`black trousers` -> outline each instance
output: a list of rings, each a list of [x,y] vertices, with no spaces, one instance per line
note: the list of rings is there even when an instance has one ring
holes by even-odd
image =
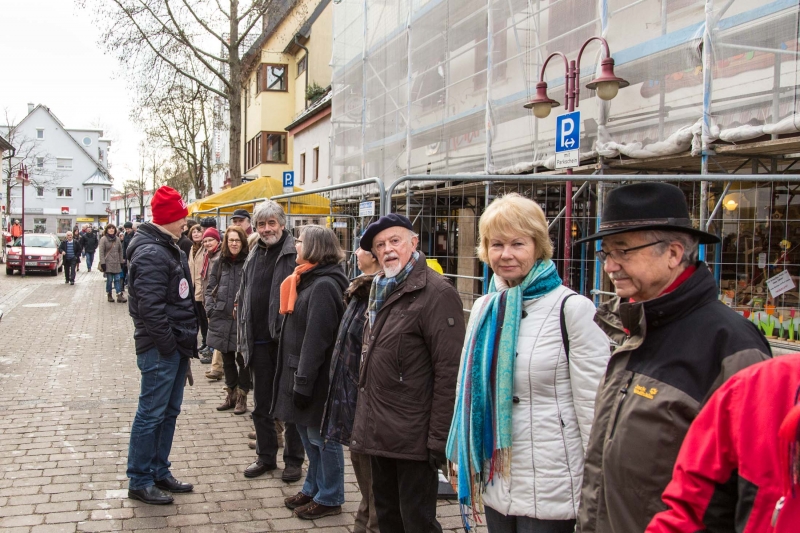
[[[67,259],[65,255],[63,262],[63,269],[65,276],[65,281],[74,282],[76,273],[77,264],[79,263],[80,259],[79,257],[75,257],[72,259]]]
[[[128,270],[127,263],[123,263],[121,266],[122,271],[121,282],[123,291],[125,288],[128,274]]]
[[[508,515],[503,515],[490,507],[485,506],[486,525],[489,533],[572,533],[575,529],[576,520],[541,520],[529,517]]]
[[[227,388],[233,389],[238,388],[245,392],[249,392],[252,388],[252,381],[249,369],[245,368],[243,357],[240,353],[234,352],[222,352],[224,379]]]
[[[208,328],[208,321],[206,313],[204,307],[203,303],[195,300],[196,315],[197,314],[199,323],[202,340],[202,344],[205,345],[207,336]]]
[[[380,533],[441,533],[442,529],[436,518],[438,483],[438,472],[426,461],[414,461],[371,456],[372,482],[373,495]]]
[[[252,377],[254,407],[252,413],[256,435],[256,453],[261,461],[268,464],[277,464],[277,454],[278,448],[277,433],[273,416],[270,412],[272,400],[277,358],[277,343],[271,342],[266,344],[256,344],[250,366]],[[286,465],[302,466],[305,458],[305,451],[295,424],[285,423],[284,446],[283,460]]]

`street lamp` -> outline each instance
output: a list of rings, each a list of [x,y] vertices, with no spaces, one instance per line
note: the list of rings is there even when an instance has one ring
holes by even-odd
[[[559,102],[550,98],[547,94],[547,83],[543,81],[545,70],[550,60],[557,56],[563,59],[565,68],[565,100],[564,105],[567,112],[572,112],[579,106],[580,85],[580,63],[584,50],[589,43],[596,40],[600,42],[605,53],[605,57],[601,62],[600,75],[585,86],[590,90],[595,90],[599,98],[605,101],[613,99],[617,94],[619,89],[629,86],[629,82],[616,76],[614,72],[614,61],[611,56],[607,41],[603,37],[595,36],[585,41],[581,47],[575,60],[568,60],[565,54],[558,52],[551,53],[546,59],[542,67],[534,98],[523,106],[528,109],[532,109],[535,116],[540,119],[546,118],[550,113],[552,108],[560,106]],[[569,177],[566,183],[567,199],[565,210],[565,228],[569,228],[564,232],[564,284],[569,286],[571,253],[571,233],[568,229],[572,227],[572,181]],[[567,176],[573,175],[572,168],[567,168]]]

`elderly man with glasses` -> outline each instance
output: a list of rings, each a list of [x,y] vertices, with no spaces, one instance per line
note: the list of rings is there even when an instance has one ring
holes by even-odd
[[[693,420],[712,393],[738,370],[771,357],[770,345],[755,326],[718,300],[719,289],[709,268],[697,259],[699,244],[719,243],[718,237],[692,227],[685,196],[678,187],[664,183],[643,183],[619,187],[608,194],[598,233],[577,242],[602,240],[602,250],[596,252],[615,288],[617,297],[599,307],[595,320],[617,344],[598,392],[586,459],[579,514],[580,533],[626,533],[644,531],[655,514],[668,508],[660,498],[671,478],[678,451]]]

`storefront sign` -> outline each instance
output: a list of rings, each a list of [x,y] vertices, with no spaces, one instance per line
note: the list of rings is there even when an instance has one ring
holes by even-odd
[[[780,273],[767,280],[766,283],[771,296],[775,298],[791,290],[795,287],[795,284],[787,270],[785,270]]]
[[[78,217],[77,219],[76,217],[76,222],[90,222],[88,223],[94,222],[94,220],[93,218],[85,217]]]
[[[359,217],[368,217],[375,216],[375,201],[363,201],[359,203]]]
[[[43,214],[43,208],[36,208],[26,207],[25,212],[26,210],[26,214]]]
[[[61,214],[64,215],[69,215],[70,213],[70,208],[65,206],[62,206],[61,209]]]
[[[348,225],[346,221],[335,221],[332,223],[332,227],[335,228],[342,228],[346,229]]]

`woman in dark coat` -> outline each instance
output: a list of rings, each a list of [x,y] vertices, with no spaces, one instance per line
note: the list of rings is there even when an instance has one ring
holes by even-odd
[[[220,411],[234,408],[234,414],[244,414],[247,410],[247,394],[252,387],[249,369],[245,368],[242,355],[236,352],[237,342],[237,328],[234,316],[234,302],[241,283],[242,270],[244,262],[248,255],[248,246],[247,237],[243,230],[237,226],[231,226],[226,229],[222,243],[220,256],[209,270],[207,285],[204,292],[205,310],[208,320],[207,344],[222,353],[226,400],[216,409]]]
[[[272,412],[276,418],[296,425],[309,460],[307,476],[302,489],[297,495],[287,498],[284,503],[300,518],[311,520],[341,513],[341,506],[344,502],[344,461],[342,448],[339,443],[324,441],[320,433],[321,421],[328,390],[331,358],[340,321],[344,311],[343,294],[348,282],[341,265],[344,255],[334,231],[320,226],[312,225],[305,227],[296,243],[298,268],[280,285],[280,312],[284,317],[281,333],[272,407]]]

